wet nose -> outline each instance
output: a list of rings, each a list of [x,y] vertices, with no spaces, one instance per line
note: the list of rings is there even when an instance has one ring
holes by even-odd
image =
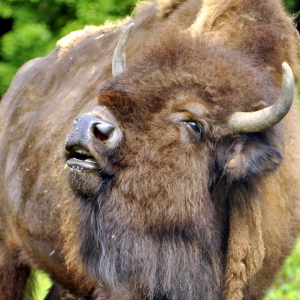
[[[104,146],[106,144],[112,140],[115,132],[115,126],[108,122],[91,115],[86,115],[75,119],[74,123],[74,128],[67,139],[66,148],[68,151],[72,148],[77,147],[81,148],[88,149],[88,145],[91,140],[95,139],[101,141]]]

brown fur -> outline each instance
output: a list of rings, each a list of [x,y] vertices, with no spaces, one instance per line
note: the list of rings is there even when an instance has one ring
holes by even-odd
[[[279,94],[281,83],[281,63],[287,61],[297,76],[298,62],[298,36],[289,17],[285,14],[278,0],[262,1],[167,1],[154,3],[140,3],[137,8],[133,28],[127,48],[127,71],[111,80],[111,59],[120,31],[109,32],[98,39],[99,33],[87,37],[71,48],[59,59],[57,49],[46,57],[27,64],[20,70],[0,105],[0,137],[1,141],[0,162],[3,169],[0,175],[0,300],[21,299],[30,269],[36,267],[43,269],[61,288],[53,287],[47,299],[62,299],[66,290],[76,298],[121,300],[212,299],[259,299],[292,247],[299,230],[299,171],[300,163],[296,105],[280,124],[262,133],[238,134],[226,128],[226,120],[233,111],[253,111],[272,104]],[[93,142],[89,147],[96,153],[96,159],[107,162],[105,168],[114,174],[114,180],[100,192],[93,189],[98,184],[97,177],[70,175],[72,182],[68,184],[68,173],[64,168],[64,144],[75,118],[92,110],[98,115],[98,105],[105,105],[115,117],[124,135],[121,146],[107,156]],[[193,135],[181,121],[186,119],[197,119],[203,128],[201,137]]]
[[[69,34],[58,41],[57,41],[56,45],[59,50],[58,57],[60,58],[65,55],[68,51],[77,45],[78,43],[91,36],[98,34],[98,36],[94,39],[100,39],[104,34],[109,33],[120,28],[125,25],[125,26],[131,23],[132,19],[129,17],[123,20],[119,20],[113,23],[109,21],[105,22],[105,24],[101,26],[87,26],[82,30],[74,31]]]

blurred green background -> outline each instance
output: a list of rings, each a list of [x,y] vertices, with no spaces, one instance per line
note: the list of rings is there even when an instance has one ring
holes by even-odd
[[[43,56],[47,54],[55,48],[55,42],[72,31],[81,29],[86,25],[99,25],[109,18],[112,21],[131,14],[136,0],[19,0],[0,0],[0,97],[5,93],[13,76],[21,65],[32,58]],[[296,247],[279,273],[274,283],[265,296],[264,300],[300,300],[300,238]],[[35,271],[38,283],[35,300],[39,300],[44,298],[51,283],[50,279],[45,274],[40,271]],[[284,0],[285,7],[292,15],[300,11],[300,0]]]
[[[82,29],[86,25],[101,25],[106,19],[115,20],[131,14],[136,0],[0,0],[0,96],[5,93],[14,74],[21,65],[32,58],[43,56],[47,54],[55,48],[56,41],[72,31]]]

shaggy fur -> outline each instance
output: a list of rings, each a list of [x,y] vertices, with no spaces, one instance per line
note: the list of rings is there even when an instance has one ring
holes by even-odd
[[[129,17],[123,20],[119,20],[114,23],[107,21],[104,25],[100,26],[87,26],[82,30],[74,31],[69,34],[58,41],[57,41],[56,45],[59,51],[58,56],[60,58],[62,58],[68,51],[74,47],[80,42],[87,38],[96,34],[98,34],[98,36],[94,39],[98,39],[101,38],[104,34],[109,33],[120,28],[129,24],[133,20]]]
[[[127,71],[111,79],[111,58],[121,31],[108,32],[99,39],[99,32],[73,43],[59,60],[59,50],[26,65],[20,70],[0,105],[0,137],[1,141],[0,160],[3,170],[0,175],[0,299],[7,300],[19,299],[24,295],[26,282],[32,267],[39,267],[49,274],[55,283],[46,300],[61,300],[67,297],[78,299],[137,300],[260,299],[293,245],[299,230],[299,208],[300,182],[298,172],[300,166],[297,112],[295,105],[281,123],[264,132],[244,134],[234,132],[226,126],[226,120],[234,111],[254,111],[273,104],[281,90],[281,62],[288,62],[297,76],[298,60],[297,47],[299,39],[291,21],[277,0],[260,1],[163,0],[153,3],[139,3],[134,18],[134,26],[127,47]],[[94,138],[87,146],[102,169],[95,174],[62,168],[65,163],[64,144],[68,135],[73,129],[73,119],[84,114],[91,114],[101,119],[103,105],[122,133],[122,138],[114,148],[107,149]]]

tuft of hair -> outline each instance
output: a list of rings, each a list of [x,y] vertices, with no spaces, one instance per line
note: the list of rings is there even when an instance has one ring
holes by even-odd
[[[183,3],[187,0],[162,0],[157,3],[158,16],[162,18],[166,18],[167,17]]]
[[[132,20],[129,16],[127,18],[115,21],[116,22],[106,21],[102,26],[90,26],[92,25],[85,26],[83,30],[74,31],[57,41],[56,45],[59,51],[58,54],[59,59],[69,52],[69,50],[75,47],[79,43],[85,39],[93,35],[98,33],[100,35],[95,39],[101,38],[105,34],[119,29],[120,27],[127,26]]]

